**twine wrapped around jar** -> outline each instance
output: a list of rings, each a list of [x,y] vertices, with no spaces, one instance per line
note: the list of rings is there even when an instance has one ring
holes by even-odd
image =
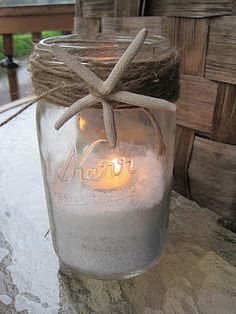
[[[61,106],[68,107],[73,103],[87,94],[88,87],[86,83],[82,80],[70,69],[63,63],[58,61],[55,57],[50,45],[64,45],[64,49],[84,64],[102,80],[106,79],[110,73],[116,62],[113,60],[99,59],[95,57],[88,59],[85,53],[77,51],[76,46],[90,44],[91,40],[81,39],[75,35],[67,37],[47,39],[37,44],[30,58],[33,90],[36,95],[40,95],[45,92],[60,85],[62,87],[44,97],[47,101]],[[134,60],[132,64],[126,70],[125,74],[120,80],[117,89],[142,94],[149,96],[162,98],[169,101],[175,101],[178,96],[179,87],[178,80],[179,56],[175,49],[166,49],[162,55],[153,55],[152,59],[144,59]],[[109,47],[116,44],[115,40],[108,39],[98,36],[99,43],[105,46],[109,43]],[[145,54],[145,42],[142,49]],[[96,49],[93,55],[96,56]]]
[[[156,90],[159,86],[160,66],[164,61],[164,69],[173,68],[173,62],[178,64],[176,52],[170,51],[159,56],[155,54],[153,58],[148,60],[144,55],[142,59],[131,64],[139,52],[145,41],[147,34],[146,29],[142,29],[137,35],[114,66],[114,63],[104,60],[102,62],[90,60],[89,67],[82,65],[87,60],[83,58],[83,54],[77,55],[70,53],[64,48],[58,45],[62,39],[53,39],[50,43],[49,49],[42,43],[37,45],[30,59],[31,63],[32,79],[33,87],[37,98],[29,104],[24,107],[23,110],[27,108],[33,103],[42,98],[51,103],[61,106],[70,107],[56,123],[54,128],[58,129],[72,117],[83,109],[93,106],[102,105],[105,129],[110,147],[116,146],[116,131],[114,117],[114,107],[124,107],[136,106],[145,108],[146,110],[153,109],[158,107],[165,110],[176,111],[176,106],[164,99],[149,97],[157,94]],[[160,128],[156,120],[154,124],[154,129],[160,141],[161,152],[164,152],[164,144]],[[77,43],[73,40],[67,42],[69,45]],[[89,94],[84,96],[87,89],[89,89]],[[62,63],[53,57],[56,56]],[[126,75],[124,80],[124,71]],[[98,71],[98,75],[94,72]],[[134,89],[135,93],[131,93]],[[101,79],[105,77],[104,81]]]

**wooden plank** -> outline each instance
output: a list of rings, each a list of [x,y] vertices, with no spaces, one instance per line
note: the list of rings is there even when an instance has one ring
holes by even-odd
[[[44,5],[26,6],[6,7],[0,7],[0,17],[9,17],[24,16],[41,15],[45,15],[66,14],[74,14],[75,9],[75,5],[73,4],[54,4],[52,5]]]
[[[178,124],[195,130],[202,131],[207,133],[211,133],[212,129],[212,122],[213,116],[217,93],[218,84],[215,82],[207,80],[203,78],[193,76],[185,75],[181,75],[180,88],[180,94],[179,98],[177,102],[177,122]]]
[[[114,0],[114,15],[115,17],[130,16],[139,16],[140,14],[140,12],[141,0],[127,0],[123,1],[119,0]]]
[[[226,143],[231,144],[236,144],[236,86],[225,83],[220,83],[219,86],[217,99],[216,104],[213,121],[213,126],[212,139],[217,141]]]
[[[48,15],[42,16],[31,16],[3,17],[0,18],[0,34],[2,33],[9,34],[13,34],[19,32],[39,32],[47,30],[73,30],[73,14],[61,14],[59,15],[53,15],[49,17]]]
[[[207,79],[213,80],[236,84],[236,48],[235,50],[236,42],[236,19],[235,15],[230,17],[220,17],[222,18],[212,20],[210,26],[209,39],[208,50],[206,58],[206,71],[205,75]]]
[[[187,197],[190,198],[189,183],[188,172],[188,168],[191,156],[193,146],[194,138],[194,131],[181,126],[177,126],[175,142],[175,154],[174,167],[173,186],[175,190]]]
[[[208,19],[194,19],[178,18],[174,18],[170,26],[170,33],[171,43],[180,51],[181,59],[181,73],[199,76],[204,76],[205,64],[205,60],[207,44],[208,33],[209,23]]]
[[[101,22],[101,26],[102,32],[118,32],[133,33],[131,32],[137,33],[137,30],[145,27],[149,32],[151,34],[167,37],[169,36],[169,26],[170,18],[162,17],[103,17]]]
[[[236,146],[216,142],[195,136],[194,145],[191,159],[189,167],[189,174],[190,190],[192,198],[200,204],[209,208],[224,216],[231,218],[235,218],[236,212],[236,195],[235,191],[236,173]]]
[[[91,18],[75,17],[74,20],[74,28],[75,32],[80,33],[99,33],[101,29],[101,19],[99,18]]]
[[[232,3],[232,15],[234,15],[235,17],[236,13],[236,0],[233,0]]]
[[[104,16],[114,16],[114,0],[77,0],[77,4],[79,13],[79,16],[81,13],[81,16],[91,18],[98,18]]]
[[[173,0],[154,0],[147,3],[146,8],[147,15],[159,15],[179,17],[196,18],[209,17],[223,15],[232,15],[232,0],[218,0],[220,1],[212,0],[177,0],[179,1]]]

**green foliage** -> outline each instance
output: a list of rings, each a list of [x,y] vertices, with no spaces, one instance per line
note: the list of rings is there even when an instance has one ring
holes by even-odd
[[[30,54],[33,45],[32,42],[32,35],[27,33],[25,34],[17,34],[13,36],[14,44],[14,55],[17,59],[17,57],[22,57]],[[54,36],[58,36],[62,34],[62,32],[56,31],[46,31],[42,33],[42,37],[45,38]],[[3,46],[3,36],[0,36],[0,59],[3,59],[4,57]]]

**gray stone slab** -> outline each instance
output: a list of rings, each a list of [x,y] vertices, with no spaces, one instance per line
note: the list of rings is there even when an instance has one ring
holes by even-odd
[[[172,193],[171,210],[167,244],[164,253],[157,264],[149,271],[138,277],[124,281],[104,281],[92,279],[69,269],[62,265],[59,272],[59,263],[52,246],[50,234],[46,235],[49,227],[38,154],[34,122],[34,106],[22,115],[0,129],[1,148],[0,155],[0,313],[30,313],[34,314],[49,313],[89,313],[180,314],[186,313],[217,314],[236,314],[236,235],[217,224],[218,216],[207,209],[199,206],[176,193]],[[0,120],[11,113],[6,112],[0,116]]]

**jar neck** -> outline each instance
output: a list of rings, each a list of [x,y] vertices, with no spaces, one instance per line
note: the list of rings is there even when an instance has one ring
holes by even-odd
[[[45,53],[50,53],[50,48],[52,44],[57,44],[64,48],[65,50],[74,55],[82,62],[87,64],[96,62],[104,64],[116,63],[132,41],[134,37],[129,35],[90,34],[82,35],[73,34],[75,35],[70,35],[48,38],[41,41],[38,46],[41,49],[45,51]],[[160,36],[150,35],[146,39],[142,48],[138,54],[134,62],[152,62],[155,60],[163,58],[167,54],[173,51],[170,47],[168,40]],[[55,58],[52,54],[50,62],[55,62]]]
[[[39,96],[45,93],[44,99],[51,103],[67,107],[71,106],[75,102],[88,94],[88,86],[74,71],[69,69],[66,65],[59,61],[52,52],[51,45],[58,44],[77,59],[84,64],[102,80],[106,80],[115,64],[134,38],[127,35],[120,36],[101,34],[96,35],[90,35],[85,37],[81,35],[73,35],[49,38],[42,41],[36,46],[31,58],[32,83],[35,94]],[[178,71],[178,60],[176,51],[170,48],[167,40],[159,36],[154,36],[150,35],[147,39],[133,62],[125,71],[125,75],[120,79],[118,89],[154,97],[162,97],[167,100],[172,100],[175,96],[176,92],[171,90],[168,95],[163,97],[162,92],[166,93],[166,86],[171,77],[174,77],[173,70],[174,68],[174,73]],[[53,90],[53,93],[46,92]]]

